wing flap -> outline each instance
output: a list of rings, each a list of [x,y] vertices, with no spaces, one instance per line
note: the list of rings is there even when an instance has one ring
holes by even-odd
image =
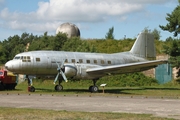
[[[90,74],[116,74],[125,73],[138,72],[150,69],[156,67],[160,64],[164,64],[167,63],[167,60],[152,60],[154,61],[139,62],[135,63],[121,64],[119,65],[105,66],[94,68],[87,69],[86,72]]]

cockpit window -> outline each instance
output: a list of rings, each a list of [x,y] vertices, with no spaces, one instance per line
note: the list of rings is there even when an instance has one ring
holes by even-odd
[[[22,62],[31,62],[31,60],[30,56],[23,56],[22,58]]]
[[[31,57],[29,56],[15,56],[14,59],[17,60],[21,59],[23,62],[31,62]]]
[[[15,56],[14,59],[21,59],[21,56]]]

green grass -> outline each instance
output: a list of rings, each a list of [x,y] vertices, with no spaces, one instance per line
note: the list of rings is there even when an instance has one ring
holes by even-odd
[[[0,107],[0,120],[174,120],[165,118],[155,117],[151,115],[147,114],[137,114],[119,113],[110,113],[92,112],[75,112],[61,111],[45,110],[33,109],[15,108],[4,108]]]

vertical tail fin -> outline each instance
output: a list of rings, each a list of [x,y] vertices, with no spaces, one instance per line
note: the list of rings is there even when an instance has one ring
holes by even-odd
[[[154,36],[152,34],[148,33],[140,33],[131,49],[130,52],[136,56],[144,58],[149,60],[153,60],[156,59],[156,54],[154,42]]]

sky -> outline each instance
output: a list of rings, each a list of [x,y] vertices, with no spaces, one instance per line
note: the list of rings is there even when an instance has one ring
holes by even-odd
[[[34,35],[42,35],[46,32],[48,32],[48,35],[55,35],[57,28],[62,24],[68,22],[75,24],[80,30],[81,34],[81,38],[86,39],[93,39],[95,38],[100,39],[105,38],[106,33],[108,32],[110,28],[114,27],[114,35],[116,40],[123,39],[126,35],[126,38],[135,38],[142,31],[147,27],[148,29],[152,30],[156,29],[160,31],[161,40],[166,40],[169,36],[173,37],[173,33],[170,33],[166,31],[162,31],[159,27],[159,25],[165,25],[168,23],[166,19],[167,13],[171,13],[175,8],[178,4],[178,0],[0,0],[0,41],[7,39],[11,36],[17,35],[21,36],[23,32],[30,33]]]

